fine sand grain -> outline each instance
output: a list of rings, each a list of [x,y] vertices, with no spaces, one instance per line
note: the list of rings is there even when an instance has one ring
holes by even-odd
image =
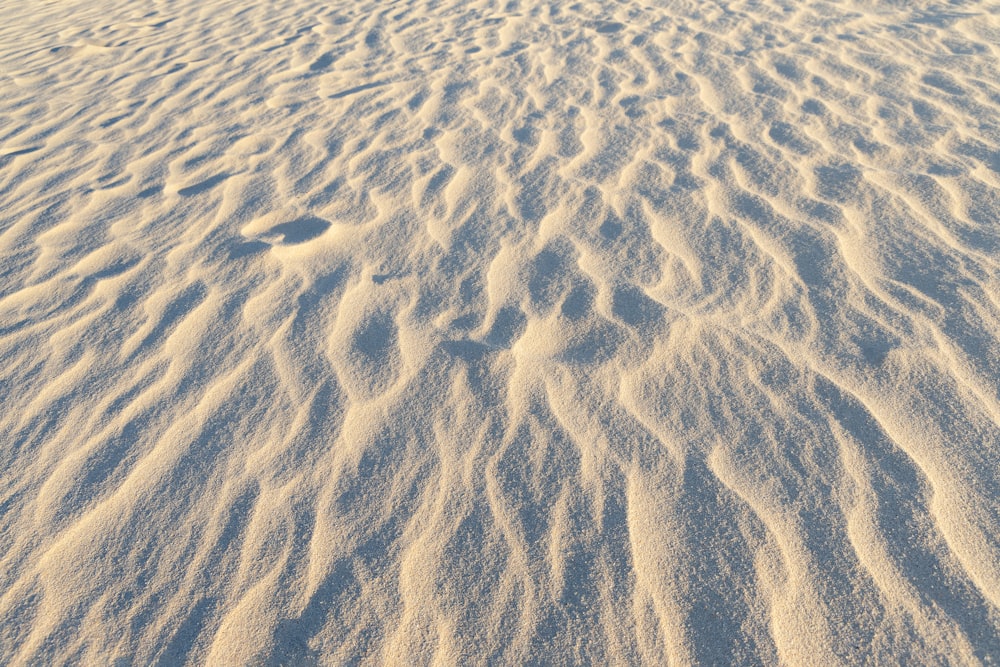
[[[999,664],[1000,652],[1000,3],[987,1],[559,0],[0,0],[0,663],[7,665],[700,664]]]

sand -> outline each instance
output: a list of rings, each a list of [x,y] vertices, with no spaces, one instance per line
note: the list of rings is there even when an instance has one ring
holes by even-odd
[[[0,0],[0,663],[12,665],[695,664],[998,664],[1000,642],[1000,4],[789,0],[620,1]]]

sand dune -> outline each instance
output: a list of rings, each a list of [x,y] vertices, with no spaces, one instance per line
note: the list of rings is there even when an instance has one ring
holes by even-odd
[[[1000,649],[1000,5],[985,0],[939,3],[731,0],[633,2],[196,0],[0,1],[0,663],[15,665],[594,664],[997,664]]]

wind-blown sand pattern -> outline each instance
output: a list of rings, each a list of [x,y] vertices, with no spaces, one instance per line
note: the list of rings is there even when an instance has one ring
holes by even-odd
[[[591,664],[996,664],[1000,657],[1000,12],[997,2],[561,1],[2,0],[0,18],[0,663],[16,665]]]

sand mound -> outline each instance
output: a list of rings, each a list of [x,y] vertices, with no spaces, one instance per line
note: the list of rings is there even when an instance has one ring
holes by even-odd
[[[1000,6],[981,0],[950,4],[762,0],[638,2],[198,0],[0,0],[0,663],[17,665],[344,664],[995,664],[1000,655]]]

